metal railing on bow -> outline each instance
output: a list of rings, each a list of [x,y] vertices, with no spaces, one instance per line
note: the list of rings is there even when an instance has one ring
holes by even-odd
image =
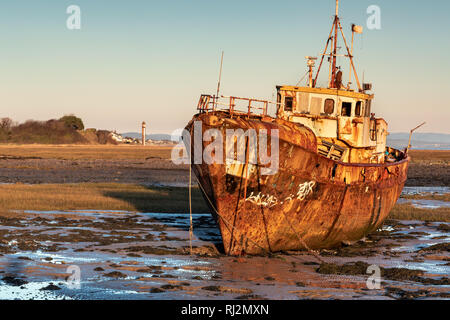
[[[228,111],[231,115],[236,114],[246,114],[249,116],[253,115],[262,116],[268,116],[269,108],[271,106],[277,106],[282,104],[270,101],[250,98],[246,98],[231,96],[223,96],[217,97],[213,95],[207,95],[203,94],[200,97],[197,107],[201,114],[202,113],[214,111]]]

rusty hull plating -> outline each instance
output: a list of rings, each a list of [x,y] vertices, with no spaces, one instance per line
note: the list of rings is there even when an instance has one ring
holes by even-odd
[[[193,121],[201,121],[203,131],[213,128],[221,130],[224,135],[226,129],[265,129],[270,133],[272,129],[279,129],[279,171],[274,175],[260,176],[261,166],[256,165],[247,178],[245,163],[237,170],[229,170],[225,164],[193,164],[192,168],[198,179],[202,190],[221,231],[225,253],[230,255],[249,254],[263,254],[270,252],[305,249],[305,245],[311,249],[332,248],[344,243],[357,241],[380,226],[399,197],[407,177],[409,157],[397,150],[399,160],[394,163],[370,164],[343,163],[318,154],[316,138],[313,132],[306,126],[281,119],[250,117],[246,115],[234,115],[232,119],[227,111],[215,111],[196,115],[186,127],[188,131],[192,129]],[[199,148],[203,151],[207,144],[197,145],[192,139],[191,156],[195,148]]]

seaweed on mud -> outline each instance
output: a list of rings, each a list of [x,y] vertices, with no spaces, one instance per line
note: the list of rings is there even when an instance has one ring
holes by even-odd
[[[4,254],[8,254],[16,252],[16,251],[11,248],[10,246],[6,245],[4,245],[0,244],[0,253]]]
[[[411,233],[409,234],[393,234],[391,238],[395,240],[413,240],[417,239],[417,237],[413,235]]]
[[[149,268],[151,270],[162,270],[162,266],[154,265],[150,265],[146,267]]]
[[[424,289],[419,290],[415,291],[409,291],[398,288],[392,287],[387,287],[386,289],[385,287],[386,296],[388,296],[395,299],[402,299],[406,300],[422,298],[450,298],[450,293],[444,292],[432,292],[428,290]]]
[[[105,274],[104,275],[104,276],[114,278],[126,278],[127,276],[127,275],[121,272],[117,271],[115,271]]]
[[[386,288],[385,289],[385,295],[392,298],[397,299],[415,299],[428,296],[429,292],[428,290],[424,290],[424,289],[416,291],[408,291],[398,288],[392,287],[388,287]]]
[[[443,277],[439,279],[425,278],[421,277],[416,279],[416,282],[418,282],[422,283],[426,285],[450,285],[450,279],[446,277]]]
[[[183,286],[190,286],[191,284],[187,282],[181,282],[180,285]]]
[[[420,249],[419,252],[439,251],[450,251],[450,243],[440,243],[424,248]]]
[[[322,250],[320,255],[327,256],[350,257],[367,256],[365,257],[374,256],[378,253],[378,250],[374,248],[370,248],[368,244],[360,243],[358,241],[358,243],[351,246],[346,246],[340,247],[333,251],[331,250]]]
[[[444,232],[450,232],[450,224],[440,224],[435,228],[438,230]]]
[[[220,257],[221,255],[218,250],[214,245],[207,245],[198,247],[196,246],[192,247],[192,252],[190,248],[191,247],[185,246],[183,247],[183,251],[187,254],[194,254],[200,257]]]
[[[180,255],[184,255],[188,254],[188,253],[181,249],[175,248],[170,248],[166,246],[153,247],[149,246],[132,246],[125,249],[125,250],[129,252],[140,252],[145,254],[162,255],[174,255],[178,254]]]
[[[235,298],[235,299],[240,300],[263,300],[264,298],[258,295],[254,294],[244,294],[246,295],[242,295]]]
[[[132,257],[143,257],[141,255],[134,253],[128,253],[127,256]]]
[[[416,232],[412,232],[408,233],[411,235],[422,236],[429,236],[430,234],[426,232],[422,232],[414,231]]]
[[[16,259],[23,260],[27,260],[32,261],[32,259],[28,257],[24,256],[21,256]]]
[[[0,225],[5,226],[19,227],[23,226],[23,223],[21,221],[21,219],[15,218],[0,217]]]
[[[152,277],[159,278],[177,278],[176,276],[169,274],[155,274],[153,275],[152,276]]]
[[[167,290],[182,290],[183,288],[184,287],[180,285],[166,284],[167,285],[162,285],[161,288]]]
[[[422,283],[428,285],[449,285],[449,279],[445,277],[440,279],[434,279],[422,277],[425,271],[421,270],[402,268],[388,268],[380,267],[381,273],[381,278],[394,281],[409,281]],[[315,269],[317,273],[324,274],[347,275],[365,275],[370,264],[360,261],[353,262],[342,265],[338,265],[333,263],[322,263],[319,268]]]
[[[397,281],[403,281],[407,280],[412,281],[419,282],[421,281],[416,281],[422,278],[418,276],[425,274],[424,273],[424,271],[420,270],[401,268],[382,268],[381,266],[381,276],[386,279]]]
[[[13,286],[21,286],[28,283],[28,281],[12,276],[6,276],[1,279],[7,284]]]
[[[149,273],[149,270],[148,269],[140,268],[142,269],[137,269],[136,272],[143,273]]]
[[[160,288],[155,287],[150,289],[150,293],[162,293],[166,291]]]
[[[246,295],[251,294],[254,292],[250,289],[244,288],[236,288],[220,286],[207,286],[200,288],[207,291],[219,292],[232,293],[239,293],[244,294]]]
[[[359,262],[350,263],[342,265],[338,265],[333,263],[322,263],[315,271],[321,274],[328,274],[351,275],[359,275],[366,274],[366,271],[369,266],[370,265],[364,262],[358,261]]]
[[[40,289],[42,291],[52,291],[61,290],[61,288],[51,283],[49,285]]]
[[[309,261],[307,262],[303,262],[303,265],[321,265],[317,262]]]
[[[221,287],[219,286],[207,286],[200,288],[204,290],[211,291],[219,292],[221,291]]]

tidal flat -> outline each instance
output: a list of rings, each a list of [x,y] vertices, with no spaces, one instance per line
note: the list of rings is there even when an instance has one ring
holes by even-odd
[[[220,233],[195,183],[192,192],[194,234],[191,252],[189,236],[188,166],[175,166],[170,160],[171,149],[162,147],[120,146],[27,146],[3,145],[0,151],[0,299],[448,299],[450,267],[450,182],[450,152],[413,151],[408,180],[399,201],[382,227],[359,242],[332,250],[322,250],[313,254],[307,251],[278,253],[268,256],[252,256],[230,257],[222,254]],[[380,270],[380,288],[369,288],[371,265]]]
[[[5,299],[405,299],[409,298],[432,299],[449,298],[450,231],[448,223],[391,220],[381,229],[354,245],[319,252],[320,259],[307,252],[285,252],[267,256],[228,257],[220,253],[220,235],[215,223],[209,214],[193,214],[194,235],[191,252],[189,237],[189,214],[145,213],[118,211],[82,210],[78,211],[21,211],[0,215],[0,298]],[[369,289],[367,268],[372,264],[381,268],[381,281],[379,289]]]

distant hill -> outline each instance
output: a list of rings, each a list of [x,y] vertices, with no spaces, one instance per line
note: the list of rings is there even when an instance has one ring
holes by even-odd
[[[430,133],[414,133],[412,139],[412,149],[442,150],[450,150],[450,134]],[[409,137],[409,133],[390,133],[387,139],[388,145],[398,149],[403,149],[407,146]],[[166,140],[172,140],[171,135],[167,134],[149,134],[145,136],[147,140],[149,139],[157,141]],[[139,139],[141,138],[141,134],[136,132],[128,132],[120,134],[124,137],[129,137]]]
[[[450,134],[430,133],[413,133],[412,140],[412,149],[440,150],[450,150]],[[398,149],[403,149],[407,146],[409,137],[409,133],[390,133],[387,138],[387,143],[388,145]]]
[[[13,121],[9,118],[0,118],[0,143],[35,144],[118,144],[112,137],[110,131],[93,129],[84,129],[84,125],[81,119],[69,114],[59,119],[53,119],[46,121],[41,121],[29,120],[20,124]]]

